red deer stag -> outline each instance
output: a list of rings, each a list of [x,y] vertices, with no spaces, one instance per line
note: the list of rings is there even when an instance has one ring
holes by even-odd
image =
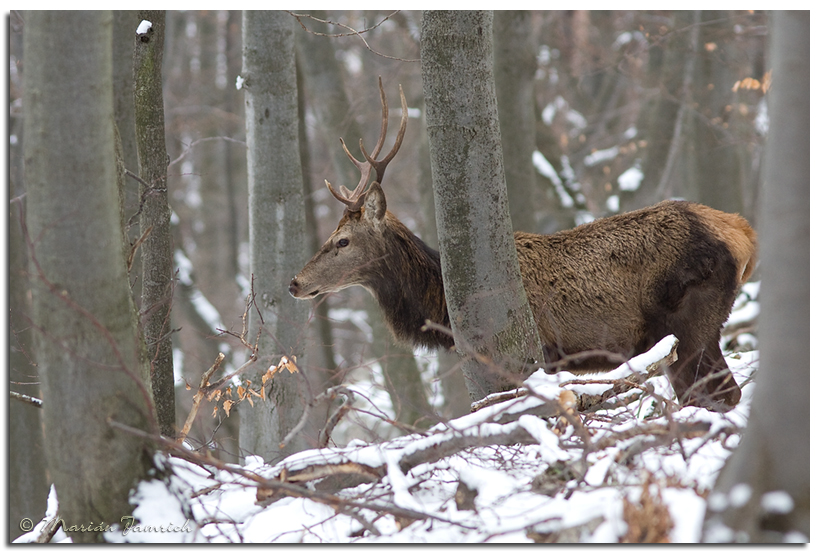
[[[523,282],[548,361],[559,361],[566,355],[600,349],[627,357],[643,353],[668,334],[678,337],[678,360],[666,371],[680,403],[724,411],[737,404],[742,394],[723,357],[719,343],[721,327],[727,319],[739,286],[749,278],[756,261],[756,234],[744,218],[691,202],[665,201],[653,206],[601,219],[547,236],[518,232],[514,236]],[[380,83],[383,118],[380,137],[371,155],[366,153],[360,139],[360,148],[367,161],[359,162],[341,141],[346,154],[361,171],[361,179],[353,192],[342,186],[338,193],[328,181],[324,181],[333,196],[347,206],[343,216],[329,239],[291,282],[288,290],[296,298],[305,299],[357,285],[368,289],[378,302],[396,339],[417,346],[450,348],[455,344],[448,333],[422,329],[426,320],[450,328],[439,256],[387,210],[382,186],[385,169],[401,145],[407,122],[407,106],[401,87],[402,121],[394,146],[382,160],[376,160],[385,139],[388,117],[387,101]],[[587,357],[580,361],[566,362],[566,369],[577,374],[610,370],[619,364],[606,357]],[[376,180],[367,188],[371,168],[376,170]]]

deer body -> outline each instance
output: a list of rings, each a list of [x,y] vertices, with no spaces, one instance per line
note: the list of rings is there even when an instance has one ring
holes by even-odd
[[[523,283],[548,361],[559,361],[571,354],[600,350],[628,357],[645,352],[669,333],[678,337],[678,360],[666,371],[681,402],[723,411],[738,403],[741,393],[727,366],[719,346],[720,330],[728,317],[739,286],[750,277],[756,258],[756,236],[744,218],[690,202],[668,201],[639,210],[601,219],[550,236],[516,232],[514,237]],[[434,330],[421,330],[427,319],[449,329],[449,319],[438,252],[430,248],[386,209],[386,200],[380,184],[386,163],[381,164],[377,180],[365,191],[369,168],[361,162],[363,177],[356,191],[330,192],[349,206],[335,232],[289,285],[292,296],[305,299],[359,284],[369,290],[378,302],[395,337],[400,341],[429,348],[454,346],[451,335]],[[619,365],[608,356],[596,355],[566,363],[565,369],[577,373],[607,371]],[[388,162],[401,142],[398,138]]]

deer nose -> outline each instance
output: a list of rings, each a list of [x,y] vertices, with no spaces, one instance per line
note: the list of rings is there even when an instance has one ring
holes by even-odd
[[[299,297],[297,295],[299,291],[300,287],[296,277],[293,277],[293,278],[290,283],[289,288],[289,293],[295,298]]]

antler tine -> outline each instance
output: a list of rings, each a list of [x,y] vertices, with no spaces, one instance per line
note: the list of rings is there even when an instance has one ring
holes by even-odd
[[[405,97],[400,85],[400,92],[402,103],[402,123],[393,148],[389,154],[381,161],[377,161],[373,158],[379,155],[386,139],[389,112],[386,95],[383,88],[381,77],[379,77],[379,87],[382,106],[382,121],[380,135],[376,145],[369,156],[365,149],[361,138],[359,142],[360,149],[367,160],[363,162],[355,158],[349,151],[343,139],[340,138],[344,151],[353,164],[360,170],[361,176],[359,183],[352,192],[343,185],[340,185],[338,193],[326,179],[325,183],[332,195],[339,201],[347,205],[347,210],[353,212],[358,211],[362,206],[364,199],[364,193],[372,168],[376,168],[377,174],[377,181],[381,182],[385,168],[396,154],[402,142],[406,126],[407,116],[407,109]]]
[[[401,145],[405,133],[408,116],[406,100],[401,85],[399,85],[400,94],[402,106],[402,118],[400,127],[393,147],[389,153],[381,160],[374,159],[376,154],[369,156],[362,147],[362,151],[368,161],[376,170],[376,182],[382,183],[383,176],[387,166],[397,153]],[[381,141],[383,142],[386,133],[387,111],[387,107],[386,100],[383,100],[383,115],[382,136]]]
[[[360,170],[361,176],[359,183],[352,192],[343,185],[340,186],[340,193],[336,192],[328,181],[324,181],[335,198],[348,206],[347,209],[354,212],[359,210],[363,203],[364,191],[368,183],[369,178],[373,165],[368,161],[360,161],[351,154],[344,141],[344,139],[340,138],[344,151],[352,163]],[[383,89],[381,78],[379,76],[379,85],[382,107],[382,122],[380,136],[372,153],[369,157],[363,146],[363,141],[360,137],[359,145],[362,152],[367,159],[377,156],[383,146],[386,136],[388,117],[388,108],[386,99],[386,95]]]
[[[376,146],[369,157],[363,146],[363,142],[360,138],[360,149],[365,157],[366,159],[375,158],[379,154],[384,144],[386,138],[388,122],[388,116],[389,112],[386,95],[383,88],[382,83],[381,76],[378,77],[380,96],[382,107],[382,120],[379,139]]]

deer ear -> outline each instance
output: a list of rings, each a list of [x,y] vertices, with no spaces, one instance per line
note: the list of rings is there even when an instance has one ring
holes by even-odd
[[[378,182],[373,182],[370,187],[366,195],[363,206],[365,219],[371,220],[376,223],[380,222],[384,217],[386,210],[386,200],[382,188]]]

